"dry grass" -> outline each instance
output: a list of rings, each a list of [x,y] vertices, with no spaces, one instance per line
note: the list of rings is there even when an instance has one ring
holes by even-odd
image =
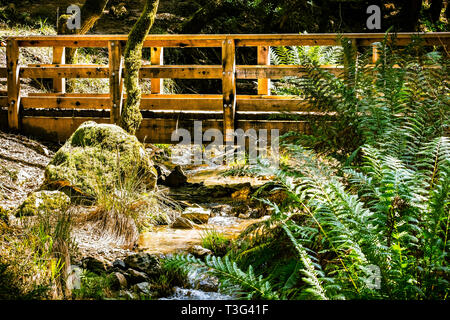
[[[36,217],[22,218],[14,225],[3,228],[0,240],[0,298],[15,299],[26,299],[47,298],[60,299],[71,295],[66,287],[65,282],[67,275],[67,269],[70,265],[70,257],[76,249],[71,237],[72,225],[72,214],[68,208],[61,208],[60,212],[40,212]]]

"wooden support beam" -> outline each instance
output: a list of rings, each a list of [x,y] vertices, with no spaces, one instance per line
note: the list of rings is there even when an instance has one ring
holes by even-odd
[[[49,109],[53,108],[66,109],[110,109],[111,105],[111,99],[108,97],[73,97],[69,96],[65,97],[53,96],[30,96],[21,98],[21,104],[24,109],[39,108],[44,108]]]
[[[108,42],[109,62],[109,78],[110,100],[110,119],[111,123],[118,124],[121,117],[122,108],[123,102],[123,94],[122,89],[123,85],[122,78],[122,73],[123,65],[121,53],[121,46],[120,41],[114,40]]]
[[[65,48],[63,47],[53,47],[52,58],[52,63],[57,65],[61,64],[65,64]],[[53,78],[53,91],[59,93],[65,93],[66,89],[66,83],[65,78],[58,77],[54,77],[56,78]]]
[[[109,118],[85,117],[63,117],[59,118],[51,117],[25,116],[23,119],[23,133],[33,135],[45,133],[45,138],[54,141],[64,141],[69,138],[74,131],[84,122],[90,120],[99,123],[109,123]],[[158,143],[173,144],[180,141],[171,141],[171,136],[173,131],[181,127],[191,132],[191,137],[193,137],[194,124],[194,120],[163,119],[153,118],[144,118],[136,134],[139,140],[149,143]],[[269,133],[271,129],[278,129],[281,134],[291,131],[304,132],[308,132],[308,123],[304,121],[270,121],[248,120],[236,120],[236,128],[245,130],[252,129],[266,129]],[[220,130],[222,127],[222,120],[211,119],[202,121],[202,132],[212,128]]]
[[[375,65],[378,60],[379,58],[379,53],[378,48],[376,44],[375,43],[372,47],[372,61]]]
[[[264,66],[270,65],[270,47],[268,46],[258,46],[257,49],[257,64],[260,65],[266,65]],[[270,95],[270,79],[266,78],[261,78],[263,79],[258,79],[258,94],[261,95]]]
[[[236,70],[235,53],[235,44],[234,39],[230,38],[224,40],[222,46],[222,61],[223,75],[222,82],[223,104],[223,117],[224,115],[223,125],[224,145],[234,145],[234,127],[236,104],[236,83],[235,74]]]
[[[351,65],[357,63],[356,59],[357,57],[357,44],[356,39],[347,39],[349,48],[351,51],[351,56],[347,56],[347,54],[344,58],[344,69],[345,77],[348,81],[352,81],[351,77],[350,70]]]
[[[278,79],[289,76],[299,77],[303,76],[307,74],[307,70],[304,66],[292,65],[270,65],[272,66],[262,65],[251,66],[243,65],[237,65],[236,68],[236,78],[241,79],[262,79],[269,78]],[[331,73],[336,74],[340,74],[343,70],[343,66],[331,65],[324,65],[319,68],[326,70]]]
[[[219,65],[168,65],[164,66],[158,65],[143,65],[140,70],[140,78],[148,79],[159,78],[186,79],[222,79],[222,67]],[[163,80],[161,79],[154,79],[157,85],[159,84],[158,80]],[[158,93],[152,90],[152,93]]]
[[[20,71],[20,76],[23,78],[109,78],[109,70],[108,66],[98,65],[62,65],[64,66],[56,65],[36,65],[32,66],[22,67]]]
[[[163,48],[161,47],[152,47],[151,50],[151,65],[154,66],[161,66],[164,64],[163,55]],[[151,93],[158,94],[160,94],[164,92],[163,85],[163,78],[159,77],[160,78],[155,78],[151,79]]]
[[[18,64],[20,51],[19,50],[18,42],[14,40],[8,40],[6,50],[7,78],[8,111],[8,124],[10,129],[18,130],[20,127],[19,115],[20,99],[20,83],[19,66]]]
[[[151,95],[142,95],[142,98],[140,108],[142,110],[186,110],[209,111],[223,111],[222,95],[194,95],[192,94],[170,95],[159,94]]]
[[[235,46],[275,46],[298,45],[339,45],[337,34],[331,33],[312,34],[251,34],[221,35],[149,35],[144,42],[144,47],[221,47],[221,44],[224,39],[230,39],[235,40]],[[56,46],[65,47],[107,47],[108,41],[117,40],[123,43],[127,42],[127,35],[59,35],[57,36],[35,36],[13,37],[19,41],[19,46],[45,47],[52,47]],[[358,45],[363,46],[371,46],[375,42],[383,41],[385,33],[348,33],[341,36],[351,39],[358,39]],[[448,45],[450,41],[450,32],[430,32],[419,34],[425,45]],[[411,41],[411,37],[417,35],[417,33],[398,33],[396,36],[396,45],[408,45]]]

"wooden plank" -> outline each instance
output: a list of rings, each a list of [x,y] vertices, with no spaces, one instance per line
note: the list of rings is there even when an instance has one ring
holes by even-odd
[[[29,135],[40,136],[46,139],[57,142],[62,142],[68,139],[79,126],[86,121],[94,121],[98,123],[109,123],[109,118],[69,117],[60,118],[44,117],[23,117],[22,121],[24,125],[22,129],[24,133]]]
[[[179,110],[220,111],[223,109],[222,105],[223,101],[221,96],[217,95],[164,95],[158,96],[149,95],[141,97],[141,110]],[[270,112],[275,111],[282,112],[305,111],[312,111],[310,104],[306,101],[296,97],[284,96],[258,96],[236,95],[236,111],[265,112]]]
[[[27,96],[31,96],[36,97],[34,96],[43,97],[89,97],[94,98],[109,97],[109,93],[102,94],[96,93],[64,93],[44,92],[29,92]]]
[[[122,71],[123,65],[121,53],[121,45],[119,41],[112,40],[114,41],[109,41],[108,47],[109,57],[109,81],[110,103],[110,119],[111,123],[116,124],[120,121],[123,103],[122,82]]]
[[[163,48],[159,47],[154,47],[152,48],[151,49],[151,65],[154,66],[161,66],[164,64],[163,55]],[[151,93],[158,94],[160,94],[163,90],[163,79],[164,77],[160,75],[156,75],[158,76],[154,76],[151,80]]]
[[[56,65],[41,65],[38,67],[25,67],[21,68],[21,77],[26,78],[109,78],[109,70],[108,66],[100,65],[84,66],[70,65],[72,66],[66,65],[62,66]]]
[[[8,107],[8,124],[10,129],[18,130],[20,125],[19,118],[20,96],[20,78],[19,71],[20,69],[18,64],[19,56],[19,51],[18,42],[14,40],[8,40],[6,50],[7,78],[7,85]]]
[[[303,76],[307,74],[307,70],[304,66],[288,65],[279,65],[267,66],[261,65],[255,66],[251,66],[237,65],[236,68],[236,77],[239,79],[262,79],[267,78],[278,79],[289,76],[295,76],[299,77]],[[343,70],[343,66],[331,65],[324,65],[319,67],[334,74],[340,74]]]
[[[268,46],[291,45],[340,45],[337,40],[338,34],[331,33],[319,34],[312,33],[310,34],[265,34],[257,35],[253,34],[247,35],[243,34],[233,35],[149,35],[144,43],[145,47],[221,47],[221,42],[225,39],[235,40],[235,46]],[[108,41],[117,40],[125,43],[127,40],[127,35],[60,35],[56,36],[37,36],[13,37],[19,41],[19,46],[44,46],[51,47],[55,46],[78,47],[107,47]],[[398,33],[396,36],[398,45],[408,45],[411,41],[411,36],[420,35],[426,45],[448,45],[450,41],[450,32],[431,32],[429,33]],[[341,35],[347,38],[354,39],[358,39],[358,45],[363,46],[370,46],[375,42],[383,41],[385,33],[348,33]]]
[[[347,39],[349,48],[351,51],[351,56],[345,55],[344,58],[344,71],[345,77],[348,81],[352,81],[350,71],[350,67],[352,64],[356,64],[356,59],[358,54],[357,47],[357,43],[355,39]]]
[[[372,60],[373,64],[376,64],[377,60],[378,62],[379,57],[379,53],[377,45],[373,45],[372,48]]]
[[[176,133],[180,133],[180,129],[186,129],[190,134],[190,142],[194,144],[194,120],[164,119],[150,118],[144,118],[141,123],[140,127],[136,133],[136,135],[140,141],[144,141],[150,143],[178,144],[180,141]],[[202,120],[202,133],[209,129],[216,129],[221,131],[223,127],[222,120]],[[173,135],[174,140],[171,139]]]
[[[184,79],[222,79],[222,67],[219,65],[169,65],[163,66],[143,65],[140,71],[140,78],[161,78]],[[152,90],[153,94],[155,92]]]
[[[65,64],[65,48],[63,47],[53,47],[52,58],[52,63],[55,64]],[[66,85],[65,78],[55,77],[57,78],[53,78],[53,88],[54,92],[64,93],[66,90]]]
[[[33,117],[25,116],[23,119],[23,133],[31,135],[38,135],[50,140],[60,142],[67,140],[76,129],[85,121],[94,121],[98,123],[109,123],[109,118],[77,117],[64,117],[60,118],[48,117]],[[149,143],[154,143],[177,144],[179,140],[172,141],[172,135],[178,129],[184,128],[190,132],[192,143],[194,136],[194,120],[160,119],[143,119],[141,125],[136,134],[139,140]],[[301,121],[266,121],[236,120],[236,129],[241,129],[245,131],[249,129],[261,130],[266,129],[269,133],[271,129],[278,130],[280,135],[289,131],[304,132],[308,132],[308,123]],[[221,130],[223,126],[222,120],[202,120],[202,133],[209,129],[216,129]]]
[[[313,111],[312,107],[308,101],[297,98],[274,99],[262,98],[246,98],[238,96],[237,99],[237,105],[236,110],[239,112],[259,112],[276,112],[274,111],[283,112],[306,111]]]
[[[117,39],[112,38],[108,39],[95,40],[90,38],[75,40],[69,38],[61,39],[29,39],[19,40],[19,45],[22,47],[47,47],[60,46],[77,48],[78,47],[97,47],[102,48],[108,46],[108,41],[114,40],[119,41],[123,44],[125,44],[127,40],[126,36],[118,36]],[[143,41],[143,47],[164,47],[168,48],[170,47],[174,48],[197,47],[221,47],[221,40],[207,39],[194,40],[186,38],[182,40],[174,39],[161,40],[155,39]]]
[[[190,134],[191,142],[194,143],[194,120],[160,119],[143,119],[141,125],[136,134],[139,140],[151,143],[178,144],[180,140],[172,141],[172,133],[176,137],[177,129],[186,129]],[[279,135],[292,131],[299,132],[309,132],[308,122],[302,121],[262,121],[236,120],[236,129],[242,129],[245,133],[248,129],[261,130],[267,130],[270,135],[270,130],[279,130]],[[222,130],[223,125],[221,120],[202,120],[202,132],[204,133],[206,130],[211,129]],[[270,139],[268,144],[270,146]]]
[[[144,65],[140,71],[140,78],[152,79],[153,78],[208,79],[223,79],[222,67],[216,65],[204,66],[196,65],[158,66]],[[109,78],[109,66],[77,66],[75,65],[69,66],[41,65],[38,67],[22,67],[20,73],[21,77],[26,78],[51,78],[55,77],[76,78]],[[302,76],[306,74],[306,68],[302,66],[288,65],[282,65],[266,66],[262,65],[254,66],[236,66],[235,73],[235,77],[242,79],[255,79],[272,78],[277,79],[289,76]],[[335,74],[341,73],[343,68],[342,66],[323,65],[321,68]]]
[[[27,97],[23,97],[21,100],[21,104],[24,109],[35,108],[47,108],[76,109],[105,109],[109,110],[111,101],[108,97],[66,97],[50,96],[46,97],[38,96],[31,96]]]
[[[236,81],[235,74],[236,70],[235,53],[235,44],[234,40],[230,38],[223,41],[222,48],[222,58],[223,76],[222,83],[223,105],[223,111],[224,119],[223,123],[224,129],[224,144],[234,143],[234,122],[236,103]]]
[[[0,68],[0,78],[7,78],[7,68]]]
[[[223,111],[223,103],[221,95],[143,95],[142,98],[140,108],[143,110],[193,110],[216,111]]]
[[[142,95],[141,106],[141,110],[172,110],[223,111],[223,95],[206,94],[202,95],[188,94],[173,95],[151,94],[149,95]],[[109,94],[91,94],[69,93],[64,94],[50,93],[30,93],[28,97],[22,97],[22,105],[25,109],[34,108],[46,108],[109,109],[105,107],[105,101],[109,99]],[[247,112],[281,112],[314,111],[307,101],[294,96],[273,96],[251,95],[236,95],[236,111]],[[124,100],[127,95],[123,95]]]
[[[268,46],[258,46],[257,49],[257,61],[258,65],[262,65],[266,66],[270,65],[270,47]],[[270,79],[266,78],[259,78],[258,81],[258,94],[263,95],[270,95]]]

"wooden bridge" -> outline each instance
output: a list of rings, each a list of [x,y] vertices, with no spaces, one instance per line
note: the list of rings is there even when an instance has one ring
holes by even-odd
[[[291,130],[307,131],[307,121],[284,120],[275,116],[288,112],[307,115],[314,111],[306,102],[294,97],[270,95],[269,79],[304,75],[306,70],[303,66],[285,65],[269,65],[269,46],[330,46],[340,45],[337,34],[270,34],[266,35],[148,35],[143,47],[151,47],[151,65],[143,65],[140,72],[141,79],[151,79],[151,93],[142,95],[141,108],[144,118],[137,135],[140,139],[154,143],[172,143],[171,134],[177,128],[184,128],[193,131],[194,120],[202,120],[203,130],[215,128],[224,131],[236,129],[279,129],[281,133]],[[7,78],[7,91],[0,94],[0,126],[54,140],[64,141],[85,120],[116,123],[120,116],[124,100],[123,80],[124,74],[122,51],[127,40],[127,35],[90,35],[80,36],[65,36],[33,36],[8,38],[6,45],[7,68],[0,68],[0,78]],[[222,65],[163,65],[163,48],[216,47],[222,49]],[[164,78],[181,79],[219,79],[222,83],[222,94],[162,94],[162,82]],[[103,47],[109,49],[109,65],[92,65],[64,64],[64,47]],[[109,78],[109,94],[65,93],[65,82],[66,78]],[[21,47],[53,47],[52,64],[20,66],[18,61]],[[21,94],[20,81],[25,78],[53,78],[53,92]],[[343,34],[354,47],[372,47],[374,62],[378,58],[375,43],[384,40],[385,34]],[[257,65],[236,65],[236,47],[257,47]],[[258,79],[258,95],[240,95],[236,90],[236,79]],[[447,46],[450,41],[450,33],[429,33],[420,35],[425,45],[436,46]],[[397,33],[397,45],[407,45],[413,40],[415,33]],[[333,72],[341,72],[346,66],[321,66]]]

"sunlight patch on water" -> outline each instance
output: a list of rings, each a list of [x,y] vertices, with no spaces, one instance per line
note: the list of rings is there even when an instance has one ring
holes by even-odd
[[[220,233],[222,233],[229,238],[233,238],[252,224],[266,219],[265,217],[258,219],[241,219],[233,217],[225,217],[217,216],[209,219],[208,224],[198,225],[199,229],[174,229],[167,226],[156,226],[153,231],[145,232],[140,235],[138,242],[138,247],[145,252],[156,254],[165,254],[174,253],[187,250],[194,245],[201,245],[202,237],[206,230],[210,230],[213,229]]]

